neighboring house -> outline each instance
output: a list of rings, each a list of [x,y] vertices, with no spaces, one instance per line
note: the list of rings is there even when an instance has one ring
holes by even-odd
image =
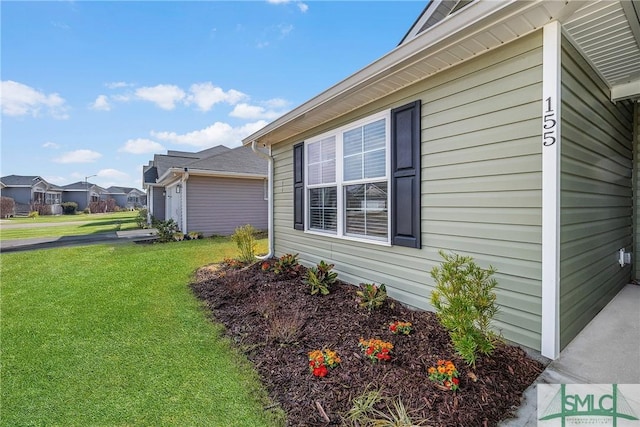
[[[11,175],[0,178],[2,196],[14,199],[16,215],[26,214],[35,209],[35,205],[45,205],[50,207],[51,214],[58,214],[63,213],[60,204],[62,200],[63,188],[50,183],[39,176],[30,176]]]
[[[63,202],[75,202],[78,206],[77,210],[82,211],[88,207],[91,202],[96,202],[107,199],[107,193],[105,189],[95,184],[85,181],[79,181],[74,183],[66,185],[62,187],[64,191],[63,196]]]
[[[232,150],[222,145],[196,153],[170,151],[165,155],[155,155],[153,161],[143,168],[143,185],[147,188],[150,213],[157,219],[162,220],[174,219],[182,232],[198,231],[208,235],[231,235],[237,226],[251,224],[258,229],[267,229],[267,200],[266,195],[267,161],[256,156],[249,147],[239,147]]]
[[[637,179],[640,120],[640,24],[638,2],[616,1],[585,2],[531,1],[450,1],[432,0],[396,49],[246,138],[243,143],[268,147],[273,164],[270,180],[270,250],[277,255],[296,252],[307,266],[323,260],[334,264],[342,279],[353,283],[368,282],[385,283],[390,295],[414,307],[432,310],[429,300],[434,283],[428,272],[441,262],[439,249],[473,256],[480,265],[497,267],[499,315],[496,326],[505,337],[554,358],[636,273],[625,257],[635,249],[634,264],[640,262]]]
[[[164,175],[169,168],[183,167],[185,165],[196,160],[222,153],[230,150],[229,148],[220,145],[194,153],[181,151],[169,150],[166,155],[156,154],[147,166],[143,166],[143,187],[147,192],[147,202],[149,215],[160,221],[164,221],[166,212],[165,200],[167,200],[165,186],[157,182],[158,177]]]
[[[111,186],[105,190],[105,196],[107,199],[111,198],[115,200],[117,206],[124,209],[132,210],[146,206],[146,194],[142,191],[135,188],[125,187],[119,187]]]

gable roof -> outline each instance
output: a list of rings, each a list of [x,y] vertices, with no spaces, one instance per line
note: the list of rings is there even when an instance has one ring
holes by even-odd
[[[192,162],[185,166],[190,171],[199,170],[204,171],[227,172],[239,174],[244,174],[267,175],[268,164],[266,160],[255,154],[250,146],[242,146],[230,150],[221,154]]]
[[[9,175],[4,177],[0,178],[0,181],[7,187],[11,186],[15,186],[30,187],[36,184],[41,181],[46,181],[39,176],[29,176],[13,175]]]
[[[614,0],[585,2],[577,1],[534,0],[530,1],[502,0],[498,1],[473,1],[423,30],[371,64],[275,120],[243,140],[244,145],[254,142],[270,145],[292,138],[436,74],[539,30],[548,23],[558,19],[566,29],[569,39],[602,76],[611,90],[612,99],[640,97],[640,48],[639,1]],[[614,29],[602,28],[602,17],[614,16],[617,25]],[[627,50],[618,50],[621,40],[625,40]],[[604,64],[598,64],[598,58],[603,58]]]
[[[148,185],[160,183],[166,180],[171,175],[187,173],[204,175],[248,177],[266,177],[268,165],[267,161],[253,153],[250,147],[241,146],[233,149],[221,145],[193,153],[181,151],[169,150],[166,155],[158,154],[154,155],[154,160],[147,165],[143,167],[143,182]]]
[[[63,188],[57,185],[48,182],[40,176],[29,176],[13,175],[10,175],[0,178],[0,182],[3,187],[33,187],[42,182],[45,185],[46,191],[57,191],[62,192]]]
[[[421,14],[400,42],[399,44],[403,44],[405,42],[414,38],[418,35],[439,22],[468,5],[470,3],[477,0],[430,0]]]
[[[98,185],[83,181],[80,181],[73,183],[61,187],[65,191],[87,191],[87,189],[102,193],[106,192],[106,190]]]
[[[125,194],[127,195],[133,192],[137,192],[141,194],[145,194],[140,190],[136,188],[128,187],[126,187],[110,186],[110,187],[106,189],[106,193],[109,194]]]

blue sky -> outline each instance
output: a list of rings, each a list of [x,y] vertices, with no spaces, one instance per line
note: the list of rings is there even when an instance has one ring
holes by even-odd
[[[141,186],[141,169],[155,154],[173,150],[197,151],[219,144],[236,147],[241,139],[392,50],[422,11],[427,1],[351,1],[347,2],[272,0],[268,1],[126,2],[80,1],[1,1],[1,78],[2,82],[1,175],[40,175],[52,183],[63,185],[97,175],[88,180],[102,186]]]

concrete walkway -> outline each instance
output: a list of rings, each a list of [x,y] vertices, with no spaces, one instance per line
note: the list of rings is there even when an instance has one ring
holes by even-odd
[[[137,229],[123,231],[99,233],[75,236],[48,237],[8,240],[0,241],[0,252],[10,252],[52,248],[61,247],[83,245],[107,243],[115,243],[132,241],[145,240],[152,238],[157,234],[157,230],[153,229]]]
[[[533,385],[528,388],[515,418],[501,423],[500,427],[538,427],[537,414],[537,384],[640,384],[640,285],[628,284],[618,294],[577,336],[561,353],[559,358],[551,362]],[[640,401],[640,396],[634,396],[635,401]]]

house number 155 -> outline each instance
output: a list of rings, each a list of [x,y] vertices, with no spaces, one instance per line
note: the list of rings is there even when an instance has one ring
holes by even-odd
[[[544,101],[545,106],[543,120],[543,146],[550,146],[556,143],[556,127],[557,123],[556,116],[556,112],[552,106],[552,98],[548,96]]]

